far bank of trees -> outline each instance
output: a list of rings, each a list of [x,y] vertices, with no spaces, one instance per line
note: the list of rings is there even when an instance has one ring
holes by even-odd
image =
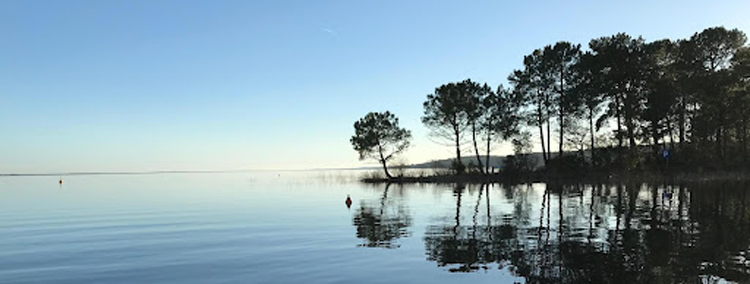
[[[740,30],[714,27],[695,34],[688,39],[664,39],[651,42],[622,33],[607,37],[592,39],[586,48],[578,44],[562,41],[535,50],[523,58],[523,67],[509,74],[510,89],[500,86],[496,88],[470,80],[444,84],[426,97],[422,121],[436,137],[455,147],[456,157],[454,168],[458,174],[467,171],[461,156],[474,155],[476,159],[471,168],[481,173],[491,173],[490,151],[495,143],[513,140],[516,149],[528,149],[528,135],[533,132],[545,169],[558,172],[587,170],[606,171],[661,169],[669,163],[670,167],[727,169],[749,167],[748,132],[750,125],[750,47],[746,46],[747,36]]]

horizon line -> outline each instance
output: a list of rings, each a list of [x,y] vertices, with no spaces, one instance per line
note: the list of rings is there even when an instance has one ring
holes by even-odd
[[[307,171],[346,170],[377,170],[381,169],[381,165],[368,165],[370,166],[348,167],[332,167],[312,168],[290,169],[246,169],[224,170],[164,170],[142,171],[84,171],[62,172],[32,173],[0,173],[0,177],[22,177],[45,176],[72,176],[95,175],[137,175],[160,174],[177,174],[194,173],[198,174],[203,173],[207,174],[212,173],[231,173],[254,172],[268,172],[279,171],[284,172]],[[418,163],[411,163],[405,166],[410,167],[441,161],[455,159],[453,158],[445,158],[441,159],[434,159],[426,162]],[[505,157],[502,155],[492,155],[492,157]],[[531,154],[541,154],[541,152],[532,152]],[[469,159],[466,156],[461,159]]]
[[[0,177],[13,177],[36,176],[72,176],[95,175],[138,175],[161,174],[177,174],[194,173],[198,174],[223,173],[261,172],[267,172],[280,171],[284,172],[307,171],[343,170],[366,170],[374,168],[372,167],[351,167],[349,168],[320,168],[298,169],[251,169],[229,170],[167,170],[145,171],[89,171],[67,172],[32,173],[0,173]]]

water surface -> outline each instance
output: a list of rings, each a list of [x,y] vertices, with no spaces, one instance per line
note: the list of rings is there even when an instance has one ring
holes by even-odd
[[[750,208],[746,185],[733,183],[680,185],[554,185],[536,184],[511,186],[487,185],[367,185],[356,182],[356,172],[254,172],[223,174],[179,174],[65,177],[64,185],[57,184],[58,177],[0,177],[0,283],[352,283],[453,283],[458,282],[485,283],[697,283],[750,282]],[[348,194],[354,201],[349,209],[344,202]]]

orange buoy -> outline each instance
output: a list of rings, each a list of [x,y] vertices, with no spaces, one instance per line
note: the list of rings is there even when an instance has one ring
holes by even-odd
[[[60,178],[59,183],[61,186],[63,183],[63,182],[62,178]]]

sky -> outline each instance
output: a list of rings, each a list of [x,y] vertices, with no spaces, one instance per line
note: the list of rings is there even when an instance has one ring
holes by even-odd
[[[682,39],[711,26],[723,26],[750,32],[750,1],[293,1],[203,1],[175,0],[41,1],[0,1],[0,173],[27,173],[100,171],[299,169],[373,166],[375,161],[360,161],[348,140],[354,134],[353,123],[370,111],[392,111],[413,135],[412,147],[401,157],[402,162],[417,163],[452,157],[454,151],[433,138],[420,120],[426,95],[442,84],[468,79],[493,85],[504,84],[509,73],[522,67],[522,58],[537,48],[563,40],[586,45],[591,39],[623,32],[651,41],[665,38]],[[495,147],[498,154],[510,154],[507,144]]]

